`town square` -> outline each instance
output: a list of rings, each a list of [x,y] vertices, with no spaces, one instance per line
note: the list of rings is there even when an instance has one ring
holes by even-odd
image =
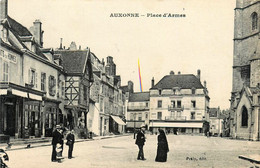
[[[124,4],[118,0],[100,1],[72,0],[0,0],[0,168],[11,167],[160,167],[260,167],[260,25],[259,27],[260,0],[213,0],[207,3],[202,0],[150,1],[145,0],[135,1],[126,0]]]

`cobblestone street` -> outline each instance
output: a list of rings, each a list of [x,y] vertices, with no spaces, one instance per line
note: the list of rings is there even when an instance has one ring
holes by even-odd
[[[203,136],[177,135],[167,135],[170,151],[168,154],[168,161],[165,163],[158,163],[154,161],[156,155],[157,143],[157,135],[147,135],[147,139],[144,150],[146,161],[140,161],[136,159],[138,150],[132,135],[130,136],[118,137],[114,138],[81,142],[75,143],[75,146],[73,154],[75,158],[71,159],[72,160],[67,159],[67,146],[65,146],[63,155],[65,158],[62,163],[51,162],[51,146],[36,147],[36,148],[7,151],[10,158],[9,165],[11,168],[44,167],[60,167],[64,168],[69,167],[94,167],[98,168],[103,167],[249,167],[252,165],[248,162],[240,159],[237,157],[242,154],[244,155],[249,154],[259,154],[260,148],[260,142],[234,140],[217,137],[212,137],[208,138]]]

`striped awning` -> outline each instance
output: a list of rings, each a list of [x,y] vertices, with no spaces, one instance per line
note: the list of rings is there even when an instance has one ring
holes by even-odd
[[[193,122],[151,122],[149,126],[152,127],[166,127],[181,128],[201,128],[203,127],[203,123],[201,122],[195,122],[197,123]]]

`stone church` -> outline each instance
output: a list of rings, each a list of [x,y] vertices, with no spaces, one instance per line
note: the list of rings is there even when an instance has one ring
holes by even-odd
[[[231,102],[231,109],[233,113],[233,117],[231,121],[231,126],[230,133],[233,138],[253,140],[259,140],[260,134],[260,128],[259,124],[260,120],[260,27],[259,19],[260,13],[260,0],[237,0],[236,3],[234,23],[234,38],[233,69],[233,73],[232,90],[230,104]]]

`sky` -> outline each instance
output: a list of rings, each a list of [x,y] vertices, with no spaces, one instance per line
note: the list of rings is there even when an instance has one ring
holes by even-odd
[[[210,107],[216,107],[220,106],[221,109],[229,108],[229,100],[231,95],[232,77],[233,44],[234,24],[234,16],[235,0],[209,0],[211,1],[200,0],[95,0],[9,0],[8,9],[8,14],[17,21],[28,28],[32,26],[33,22],[37,19],[40,19],[44,33],[43,37],[44,47],[58,48],[60,44],[60,38],[63,38],[63,46],[68,47],[73,40],[79,46],[83,49],[87,47],[101,60],[108,56],[112,56],[117,67],[117,75],[121,75],[122,85],[126,85],[129,80],[134,81],[134,92],[140,92],[139,76],[138,69],[138,58],[140,63],[143,91],[148,91],[151,87],[151,80],[154,76],[155,84],[164,76],[167,75],[172,71],[183,74],[197,74],[197,70],[201,69],[201,81],[206,80],[210,98]],[[148,14],[165,14],[163,13],[180,14],[185,14],[187,17],[147,17]],[[137,13],[145,16],[135,17],[110,17],[112,13]]]

